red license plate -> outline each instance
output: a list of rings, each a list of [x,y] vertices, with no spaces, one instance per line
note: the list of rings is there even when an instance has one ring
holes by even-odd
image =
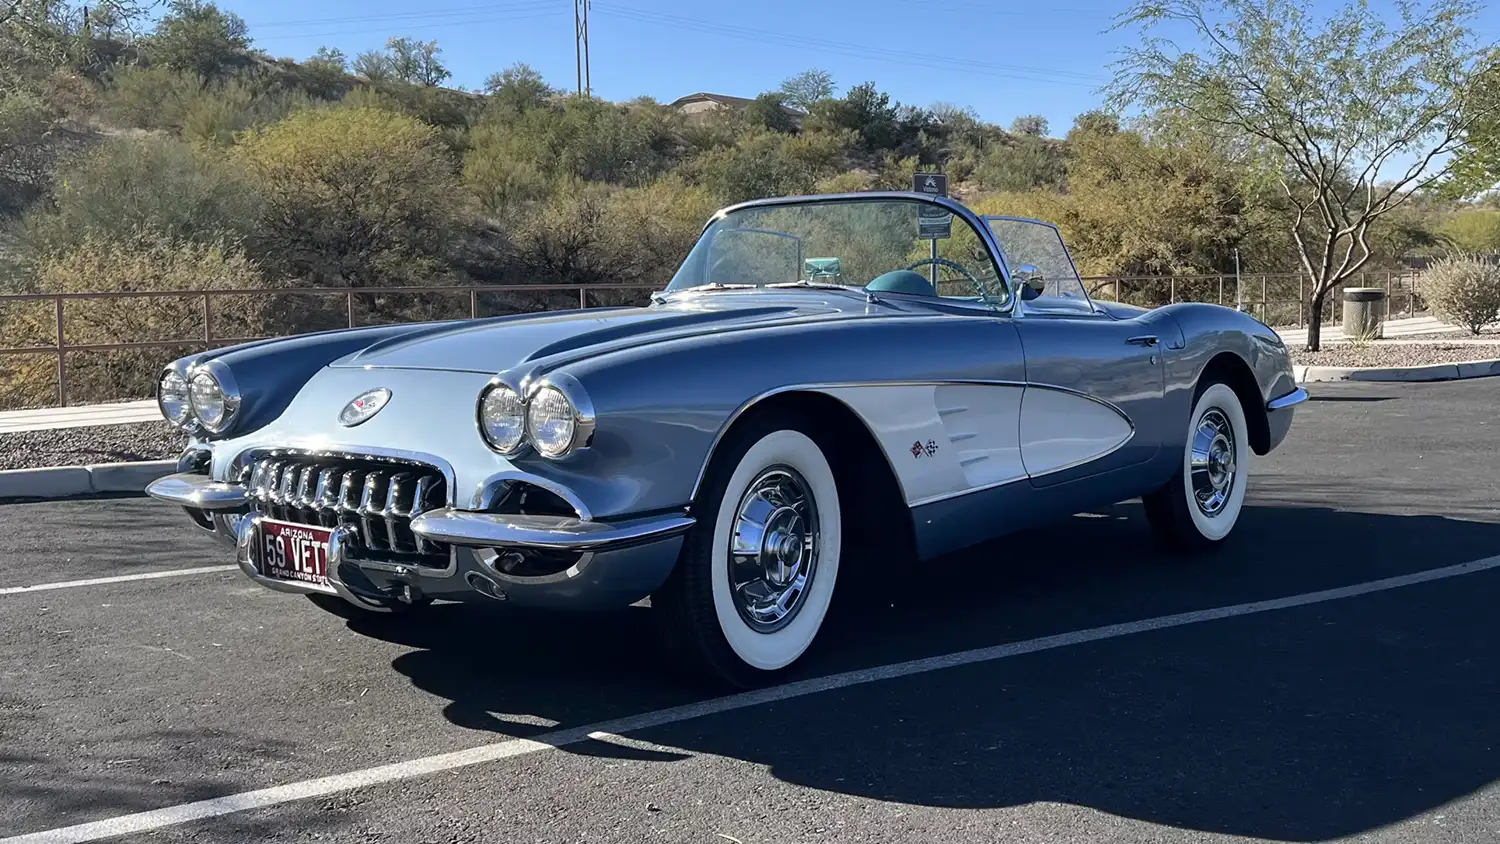
[[[332,531],[325,528],[266,519],[261,519],[258,546],[260,569],[264,576],[284,580],[303,582],[324,586],[328,585],[327,570],[329,543]]]

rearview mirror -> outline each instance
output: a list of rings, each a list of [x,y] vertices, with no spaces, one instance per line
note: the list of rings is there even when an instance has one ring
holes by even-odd
[[[1045,291],[1045,280],[1039,269],[1033,265],[1026,264],[1018,267],[1014,275],[1019,284],[1019,292],[1023,301],[1028,301],[1038,298]]]

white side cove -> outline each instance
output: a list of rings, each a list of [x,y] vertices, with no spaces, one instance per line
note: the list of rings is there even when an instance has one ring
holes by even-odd
[[[1127,418],[1108,405],[1076,394],[1053,389],[1029,387],[1025,394],[1020,419],[1020,434],[1024,467],[1031,477],[1070,468],[1110,454],[1125,444],[1133,436],[1134,428]]]
[[[829,387],[823,391],[849,405],[869,426],[893,467],[908,505],[913,507],[1073,466],[1109,454],[1128,441],[1134,430],[1127,420],[1105,404],[1058,390],[1014,385],[960,383]]]
[[[916,384],[829,388],[826,392],[846,403],[865,420],[885,452],[899,480],[909,507],[992,486],[1026,478],[1021,456],[1019,417],[1025,388],[1011,385]]]

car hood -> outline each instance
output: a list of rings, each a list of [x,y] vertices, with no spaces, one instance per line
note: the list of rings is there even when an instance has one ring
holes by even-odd
[[[492,373],[524,363],[578,351],[602,351],[654,341],[760,325],[834,317],[842,312],[836,303],[820,299],[787,300],[791,297],[768,297],[764,302],[702,302],[558,312],[431,324],[377,342],[331,363],[333,367],[393,368]]]

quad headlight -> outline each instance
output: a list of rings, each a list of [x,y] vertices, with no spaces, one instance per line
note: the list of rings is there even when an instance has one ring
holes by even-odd
[[[543,456],[556,457],[569,451],[575,439],[577,430],[577,410],[560,389],[549,385],[541,388],[531,396],[527,411],[528,434],[533,445]]]
[[[190,389],[187,379],[175,369],[165,370],[158,382],[157,396],[158,404],[164,418],[176,426],[185,428],[190,426],[192,415]]]
[[[518,454],[527,443],[545,458],[560,458],[590,445],[595,424],[593,408],[577,380],[565,374],[558,373],[547,377],[525,397],[513,387],[496,379],[481,395],[477,411],[479,428],[488,445],[494,450],[508,456]]]
[[[188,393],[193,415],[199,425],[211,433],[221,433],[228,428],[240,405],[240,396],[227,366],[214,362],[192,372],[188,385]]]
[[[526,422],[526,409],[521,396],[512,388],[504,384],[495,384],[486,390],[481,399],[478,413],[480,430],[491,448],[503,454],[514,454],[524,442]]]

